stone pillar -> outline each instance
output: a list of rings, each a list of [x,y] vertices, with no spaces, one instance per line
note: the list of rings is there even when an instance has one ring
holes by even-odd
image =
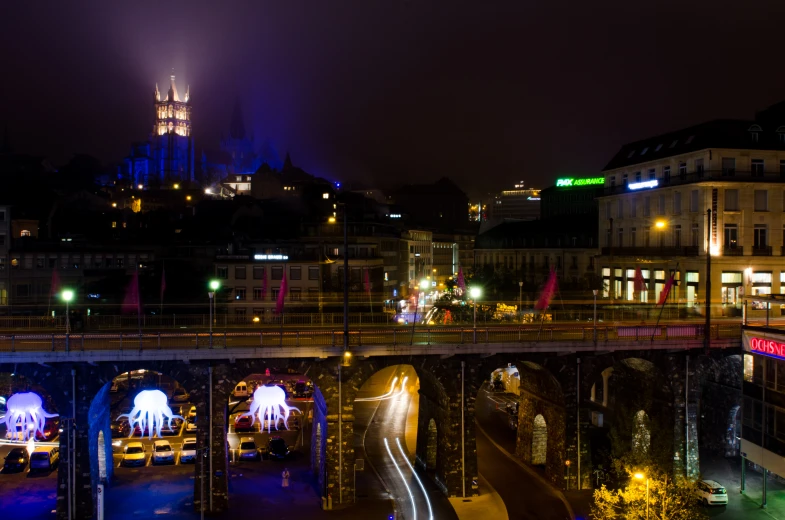
[[[689,354],[669,356],[668,362],[674,401],[673,475],[677,477],[686,476],[692,478],[699,476],[700,468],[698,428],[698,406],[696,398],[700,393],[700,382],[695,358],[690,358]],[[685,382],[689,387],[685,394]],[[689,378],[687,376],[689,360]]]

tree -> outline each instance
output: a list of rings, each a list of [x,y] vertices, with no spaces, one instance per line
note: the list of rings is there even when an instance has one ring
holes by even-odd
[[[653,520],[700,520],[708,518],[699,505],[699,497],[695,482],[687,479],[672,480],[664,474],[652,473],[648,478],[648,519]],[[636,474],[628,470],[629,478],[626,487],[615,490],[609,489],[604,485],[595,491],[591,515],[592,520],[645,520],[647,516],[647,492],[646,478],[643,473]]]

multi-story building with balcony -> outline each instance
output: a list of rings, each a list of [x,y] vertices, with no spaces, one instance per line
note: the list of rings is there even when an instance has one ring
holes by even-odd
[[[706,254],[712,255],[712,295],[713,313],[739,314],[743,295],[781,293],[785,288],[785,219],[785,106],[784,102],[759,113],[753,121],[717,120],[624,145],[604,170],[605,182],[603,195],[600,199],[599,229],[602,248],[601,269],[604,298],[620,301],[656,302],[672,272],[676,281],[668,301],[680,302],[697,311],[706,299]],[[641,268],[646,287],[645,291],[634,291],[636,268]]]

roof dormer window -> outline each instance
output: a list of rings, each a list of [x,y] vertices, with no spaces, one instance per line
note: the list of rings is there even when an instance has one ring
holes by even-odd
[[[750,137],[751,141],[757,143],[759,140],[759,134],[762,130],[762,129],[759,125],[755,124],[755,125],[750,126],[748,130],[750,133]]]
[[[648,147],[644,147],[644,149],[642,150],[640,155],[642,155],[646,154],[649,148]]]
[[[627,157],[628,159],[633,157],[634,153],[635,155],[635,150],[631,150],[633,151],[630,151]]]
[[[778,136],[778,140],[781,144],[785,144],[785,126],[779,126],[776,131]]]
[[[670,144],[669,148],[674,148],[676,145],[678,141],[679,140],[675,140]]]
[[[690,135],[685,142],[685,145],[689,145],[694,139],[695,136],[694,135]]]
[[[659,152],[661,149],[663,145],[662,143],[661,143],[657,145],[655,149],[655,152]]]

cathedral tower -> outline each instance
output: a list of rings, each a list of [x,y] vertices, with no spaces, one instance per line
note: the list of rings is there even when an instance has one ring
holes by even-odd
[[[156,83],[154,104],[155,110],[155,121],[152,134],[152,173],[146,180],[145,185],[157,184],[161,186],[167,186],[173,183],[185,182],[194,180],[194,150],[191,123],[191,109],[189,88],[186,89],[184,99],[180,99],[175,82],[175,75],[172,74],[169,88],[165,98],[161,100],[161,94]]]

